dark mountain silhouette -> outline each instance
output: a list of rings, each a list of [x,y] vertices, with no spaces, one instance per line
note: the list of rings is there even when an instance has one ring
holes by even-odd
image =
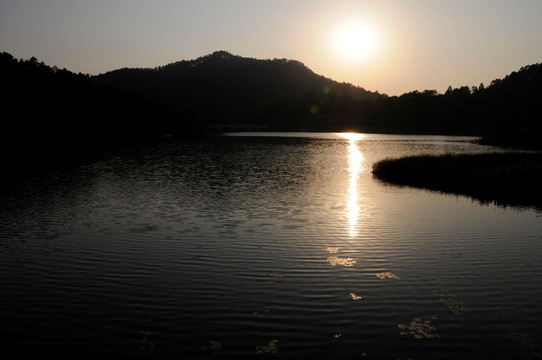
[[[0,159],[4,168],[23,172],[27,170],[39,168],[48,168],[54,164],[64,163],[108,149],[118,144],[143,138],[156,136],[168,131],[177,121],[176,114],[158,105],[126,91],[109,87],[99,87],[92,83],[88,75],[73,73],[67,70],[48,66],[40,62],[34,57],[28,60],[18,60],[8,53],[0,53],[0,75],[2,79],[1,95],[3,112],[0,136]],[[188,124],[184,124],[186,129],[193,130]]]
[[[368,91],[350,84],[336,82],[316,74],[299,62],[285,59],[261,60],[240,57],[221,51],[190,61],[182,61],[153,69],[119,69],[96,77],[48,66],[36,59],[18,60],[8,53],[0,53],[1,96],[3,107],[3,118],[0,135],[0,159],[4,167],[21,170],[61,163],[99,152],[117,145],[169,135],[182,136],[236,129],[327,131],[365,131],[395,133],[416,133],[485,135],[484,141],[501,144],[542,147],[542,64],[526,66],[486,86],[451,88],[442,95],[433,90],[416,91],[393,97]]]
[[[435,90],[415,91],[398,96],[380,99],[368,119],[370,123],[383,125],[392,129],[404,129],[414,133],[431,132],[450,134],[467,134],[484,136],[487,140],[511,143],[515,142],[536,144],[542,137],[542,63],[526,66],[502,79],[495,79],[487,88],[483,83],[478,86],[453,88],[449,87],[445,94],[438,94]]]
[[[316,74],[298,61],[282,59],[261,60],[236,56],[224,51],[219,51],[190,61],[182,61],[152,69],[120,69],[93,77],[93,82],[97,84],[117,87],[135,92],[145,98],[161,104],[179,113],[183,119],[193,119],[210,126],[230,125],[239,127],[240,125],[282,130],[339,130],[355,126],[366,106],[385,96],[345,83],[340,83]]]
[[[282,59],[260,60],[235,56],[223,50],[191,61],[182,61],[152,69],[121,69],[91,78],[94,83],[133,91],[144,98],[163,105],[178,113],[182,121],[192,120],[210,127],[225,126],[240,129],[331,131],[360,131],[402,133],[456,134],[486,136],[491,140],[504,136],[519,138],[541,138],[542,66],[538,64],[524,67],[502,79],[495,80],[488,86],[464,86],[454,89],[450,87],[445,94],[440,94],[435,90],[413,91],[399,96],[389,96],[344,83],[340,83],[316,74],[298,61]]]
[[[489,133],[482,139],[488,143],[525,147],[542,148],[542,64],[535,64],[523,67],[519,71],[514,72],[502,79],[493,80],[489,87],[474,91],[474,95],[478,97],[477,106],[484,109],[487,116],[493,118]]]

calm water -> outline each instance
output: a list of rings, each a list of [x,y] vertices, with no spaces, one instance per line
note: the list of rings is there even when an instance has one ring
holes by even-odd
[[[157,144],[111,155],[99,161],[39,178],[29,179],[0,194],[0,343],[5,354],[14,351],[18,357],[91,358],[105,357],[182,359],[275,357],[279,358],[382,359],[534,359],[542,357],[542,217],[536,210],[483,205],[469,198],[387,185],[371,177],[371,164],[383,158],[423,153],[480,152],[495,150],[472,143],[469,138],[367,135],[361,137],[326,134],[275,134],[271,137],[234,135],[180,143]]]

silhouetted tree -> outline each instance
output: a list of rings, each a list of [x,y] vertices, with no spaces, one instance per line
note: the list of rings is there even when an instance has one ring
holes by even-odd
[[[119,89],[95,86],[87,75],[73,73],[67,70],[48,66],[40,62],[34,57],[27,60],[16,60],[11,54],[3,53],[0,56],[0,75],[3,81],[1,92],[4,115],[0,136],[1,150],[0,159],[6,168],[16,168],[20,170],[62,162],[95,153],[119,144],[147,137],[157,136],[164,132],[170,131],[170,125],[176,117],[175,114],[135,95]]]

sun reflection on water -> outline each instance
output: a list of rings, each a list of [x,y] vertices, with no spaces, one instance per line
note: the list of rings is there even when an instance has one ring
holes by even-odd
[[[350,178],[349,183],[347,204],[347,208],[349,223],[349,233],[351,237],[357,235],[357,226],[360,210],[359,203],[358,184],[359,174],[365,170],[362,164],[364,160],[364,156],[360,151],[357,145],[357,141],[363,139],[363,134],[353,133],[341,133],[340,135],[344,138],[349,140],[348,159]]]

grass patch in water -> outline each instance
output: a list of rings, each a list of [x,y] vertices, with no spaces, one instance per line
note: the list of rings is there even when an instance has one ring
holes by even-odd
[[[281,278],[282,276],[282,275],[276,272],[267,272],[266,275],[268,280],[273,280],[275,281]]]
[[[329,253],[337,253],[339,249],[338,247],[327,247],[326,250]]]
[[[382,280],[389,279],[395,279],[399,280],[400,278],[397,274],[390,272],[380,272],[382,273],[377,273],[375,274],[377,278]]]
[[[272,339],[267,345],[259,346],[256,347],[256,353],[260,355],[264,355],[269,354],[274,355],[278,354],[278,340],[276,339]]]
[[[420,318],[416,318],[409,323],[411,324],[397,324],[398,328],[401,330],[400,335],[410,335],[418,339],[429,339],[441,337],[434,333],[437,329],[433,324],[432,326],[431,320],[425,320],[425,321]],[[433,317],[433,320],[437,320],[439,318]]]
[[[385,159],[374,164],[372,172],[375,177],[386,182],[398,185],[417,187],[448,193],[452,193],[470,196],[482,202],[492,202],[503,205],[542,207],[542,193],[540,189],[542,182],[542,153],[509,152],[511,153],[465,154],[427,155],[411,156],[395,159]]]
[[[542,353],[539,344],[533,337],[531,334],[517,331],[514,331],[509,334],[513,339],[520,343],[521,347],[531,352],[533,357],[537,359],[542,359]]]
[[[362,296],[356,295],[356,294],[352,292],[348,295],[352,298],[351,299],[355,301],[363,299],[362,298]]]
[[[332,266],[340,265],[342,266],[349,267],[353,267],[356,262],[357,261],[351,258],[342,258],[334,256],[332,256],[327,258],[327,260],[330,264]]]

